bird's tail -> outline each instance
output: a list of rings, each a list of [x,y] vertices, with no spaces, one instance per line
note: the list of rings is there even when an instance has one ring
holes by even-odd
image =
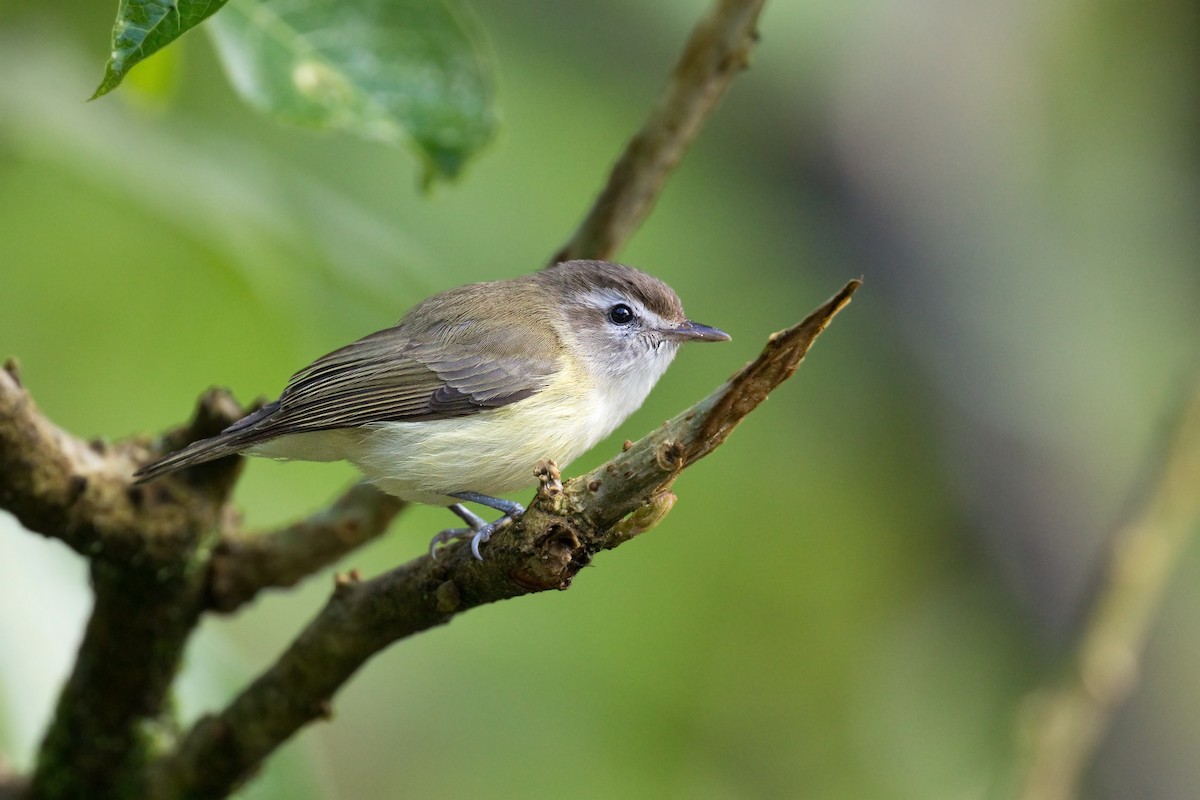
[[[138,484],[148,482],[173,471],[207,462],[238,453],[250,445],[239,436],[222,434],[195,442],[185,448],[158,459],[143,466],[134,473],[134,483]]]
[[[278,407],[278,403],[272,403],[230,426],[217,435],[197,441],[180,450],[169,454],[140,467],[134,474],[134,484],[148,482],[171,472],[239,453],[271,436],[259,427]]]

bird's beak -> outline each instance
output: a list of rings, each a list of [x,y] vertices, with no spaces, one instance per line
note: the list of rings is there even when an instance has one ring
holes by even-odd
[[[663,331],[667,338],[676,339],[682,341],[728,341],[732,338],[726,333],[716,328],[688,320],[677,326]]]

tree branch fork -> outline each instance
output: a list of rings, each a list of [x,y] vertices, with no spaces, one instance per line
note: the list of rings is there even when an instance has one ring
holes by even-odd
[[[812,344],[861,284],[853,280],[798,324],[771,336],[761,354],[712,393],[589,473],[564,481],[552,461],[539,468],[539,490],[525,515],[490,539],[482,563],[472,558],[466,546],[453,545],[365,581],[355,571],[338,577],[330,600],[281,657],[224,710],[199,721],[171,747],[141,753],[126,767],[147,778],[149,797],[220,796],[241,781],[275,748],[303,725],[327,714],[332,695],[372,655],[390,644],[482,604],[533,592],[566,588],[598,552],[618,546],[657,525],[676,501],[670,489],[681,471],[717,448],[740,421],[797,368]],[[245,533],[228,499],[241,469],[241,458],[224,459],[142,487],[130,484],[134,468],[162,452],[216,432],[244,414],[226,392],[212,389],[201,397],[192,421],[155,442],[142,436],[117,443],[85,442],[61,430],[40,413],[11,360],[0,371],[0,504],[31,531],[60,540],[90,561],[98,595],[103,597],[109,573],[127,591],[132,572],[137,604],[168,608],[173,618],[185,620],[176,634],[179,650],[202,613],[232,613],[267,588],[293,585],[385,531],[405,504],[363,483],[353,487],[325,509],[279,530]],[[180,658],[176,651],[125,690],[129,695],[115,702],[140,708],[143,722],[164,713],[164,699]],[[47,736],[38,770],[60,766],[47,753],[57,724]],[[129,732],[115,736],[114,752],[127,750],[135,737],[132,720]],[[91,710],[110,724],[118,708]],[[118,624],[98,619],[100,600],[90,627]],[[136,654],[149,644],[124,641]],[[120,769],[120,765],[100,764],[97,770]],[[167,623],[147,622],[155,631]],[[70,757],[69,743],[58,755]]]

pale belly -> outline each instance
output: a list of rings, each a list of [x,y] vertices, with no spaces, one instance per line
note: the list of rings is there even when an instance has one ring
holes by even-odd
[[[468,491],[494,496],[503,495],[534,484],[537,463],[552,458],[561,468],[592,447],[626,417],[606,414],[602,398],[564,403],[542,393],[513,404],[462,418],[414,422],[380,422],[365,427],[287,435],[258,446],[250,453],[273,458],[325,461],[347,459],[382,490],[408,501],[447,506],[458,501],[449,493]],[[562,409],[570,405],[577,409],[573,414]]]

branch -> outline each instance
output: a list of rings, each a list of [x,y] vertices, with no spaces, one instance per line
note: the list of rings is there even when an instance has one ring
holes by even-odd
[[[149,750],[144,725],[164,713],[166,694],[176,672],[184,645],[201,609],[203,571],[193,569],[217,523],[239,467],[230,459],[188,477],[189,482],[130,488],[129,479],[135,463],[146,458],[148,443],[138,439],[116,445],[86,444],[47,421],[19,382],[16,366],[10,361],[0,373],[0,508],[11,511],[26,528],[62,541],[89,558],[96,601],[72,673],[65,684],[29,783],[28,797],[85,796],[103,798],[122,782],[139,780]],[[241,410],[222,392],[204,395],[192,422],[168,438],[188,440],[210,435],[241,415]]]
[[[184,738],[177,751],[151,766],[150,798],[222,797],[241,783],[275,749],[302,726],[329,713],[332,696],[373,654],[395,641],[449,621],[454,615],[487,603],[547,589],[565,589],[599,551],[613,548],[651,527],[666,514],[675,499],[668,491],[680,471],[719,446],[733,428],[777,386],[792,374],[814,341],[861,284],[854,280],[797,326],[772,336],[762,354],[708,397],[680,414],[595,471],[562,485],[552,463],[542,472],[539,492],[524,517],[489,540],[486,560],[477,562],[463,543],[443,549],[436,561],[427,555],[371,580],[360,581],[355,574],[339,578],[328,604],[270,668],[219,714],[201,719]]]
[[[711,12],[696,25],[672,74],[672,78],[639,132],[631,139],[612,170],[607,183],[578,229],[553,257],[551,263],[577,258],[607,259],[617,252],[651,211],[669,175],[681,159],[705,120],[716,108],[736,75],[748,65],[749,53],[757,38],[756,23],[766,0],[717,0]]]
[[[278,531],[245,535],[227,531],[213,554],[209,577],[210,609],[226,613],[232,612],[253,598],[262,589],[270,587],[289,587],[383,533],[394,518],[407,505],[403,501],[381,492],[370,484],[359,482],[329,507]]]
[[[40,411],[20,382],[17,364],[11,358],[0,371],[0,507],[11,512],[26,529],[60,540],[82,555],[115,563],[126,563],[136,554],[171,535],[181,522],[173,505],[160,502],[162,493],[129,486],[129,476],[137,464],[146,460],[148,441],[136,439],[111,445],[98,440],[84,442],[51,423]],[[202,397],[193,421],[172,436],[189,440],[213,434],[242,412],[225,393],[211,392]],[[208,477],[199,484],[209,496],[224,496],[232,485],[234,464],[228,461],[205,473]]]
[[[1064,677],[1055,686],[1038,690],[1024,703],[1029,713],[1022,732],[1024,738],[1020,797],[1030,800],[1065,800],[1076,797],[1080,780],[1116,709],[1135,686],[1148,631],[1173,568],[1200,526],[1200,381],[1181,415],[1152,489],[1133,518],[1113,536],[1100,589]]]
[[[18,366],[11,358],[0,371],[0,507],[11,512],[26,529],[60,540],[82,555],[114,549],[124,551],[137,546],[140,536],[130,519],[133,515],[126,495],[127,481],[121,478],[120,469],[133,470],[127,452],[106,451],[103,443],[88,444],[68,434],[44,417],[20,382]]]

